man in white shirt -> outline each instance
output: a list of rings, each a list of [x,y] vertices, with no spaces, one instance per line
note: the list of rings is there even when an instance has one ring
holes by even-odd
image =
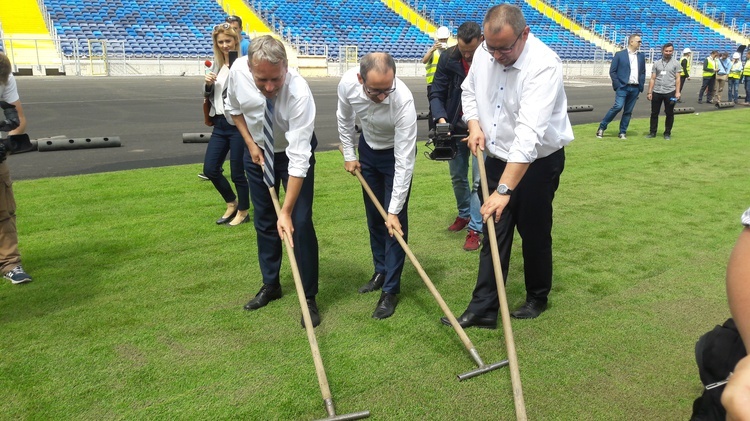
[[[3,108],[0,112],[0,138],[2,142],[0,154],[0,272],[13,284],[20,284],[32,281],[31,277],[25,272],[21,264],[21,258],[18,246],[18,237],[16,225],[16,204],[13,193],[9,167],[6,161],[6,153],[11,154],[11,136],[25,134],[26,120],[18,93],[10,61],[4,53],[0,53],[0,100]],[[9,114],[14,114],[11,118],[7,118]]]
[[[531,34],[521,10],[514,5],[502,4],[488,10],[483,22],[485,41],[475,54],[472,65],[462,87],[463,117],[468,126],[468,147],[476,154],[478,148],[487,152],[486,166],[488,190],[493,193],[483,204],[481,210],[485,225],[476,286],[467,309],[457,320],[464,327],[496,328],[499,302],[486,223],[495,223],[503,275],[506,280],[515,227],[522,238],[526,292],[526,302],[511,314],[517,318],[535,318],[546,309],[552,281],[552,203],[565,162],[564,146],[573,140],[573,131],[567,115],[567,101],[563,86],[562,64],[557,54]],[[444,324],[451,325],[446,318],[441,318]]]
[[[293,69],[289,69],[284,44],[270,36],[262,36],[253,41],[246,56],[238,58],[231,68],[224,111],[232,118],[243,137],[248,148],[245,157],[245,165],[254,212],[254,221],[257,237],[259,263],[263,279],[263,285],[257,295],[244,306],[248,310],[256,310],[283,296],[279,280],[282,252],[281,236],[282,232],[290,237],[298,264],[313,325],[317,326],[321,322],[315,298],[318,291],[319,260],[317,238],[312,219],[316,138],[314,132],[315,104],[307,82]],[[270,182],[277,191],[282,183],[286,193],[280,217],[277,219],[268,186]],[[266,140],[271,140],[272,146],[266,147]],[[273,148],[272,156],[268,149]]]
[[[410,189],[416,153],[416,112],[412,94],[405,84],[395,76],[396,69],[394,59],[388,53],[369,53],[362,58],[359,69],[352,69],[345,73],[338,86],[338,103],[337,118],[339,134],[343,148],[346,170],[353,174],[358,169],[388,213],[386,222],[382,217],[363,189],[363,193],[375,272],[370,281],[358,290],[362,293],[383,289],[372,317],[378,319],[390,317],[395,311],[400,290],[400,279],[406,254],[393,236],[394,232],[401,234],[406,242],[408,235],[408,220],[407,213]],[[359,160],[355,152],[355,119],[360,121],[362,132],[358,140]]]

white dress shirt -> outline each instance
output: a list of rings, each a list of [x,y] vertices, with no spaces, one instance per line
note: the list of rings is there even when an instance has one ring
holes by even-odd
[[[637,51],[630,51],[628,48],[628,55],[630,67],[630,72],[628,84],[634,85],[635,84],[639,84],[638,76],[639,76],[638,64]]]
[[[468,74],[462,86],[463,121],[478,120],[485,137],[486,144],[485,149],[490,155],[507,162],[520,163],[529,163],[552,154],[573,140],[573,132],[567,113],[567,99],[564,91],[562,65],[558,55],[530,33],[523,51],[514,64],[506,67],[499,63],[483,48],[477,49]]]
[[[274,101],[273,122],[274,152],[285,152],[289,159],[288,172],[290,176],[305,178],[310,165],[309,161],[312,154],[311,142],[314,129],[314,121],[316,109],[313,97],[306,80],[293,69],[289,68],[284,83]],[[248,65],[248,55],[236,59],[232,66],[229,77],[227,95],[224,105],[226,117],[230,120],[232,115],[243,115],[251,135],[261,149],[263,149],[263,127],[266,99],[256,86]]]
[[[203,87],[206,93],[211,96],[211,108],[209,114],[211,116],[220,115],[224,114],[223,96],[225,88],[226,88],[230,70],[229,66],[225,65],[218,69],[217,68],[217,63],[215,62],[210,70],[211,72],[215,72],[217,74],[215,82],[209,87]],[[231,125],[235,125],[231,118],[227,118],[227,120]]]
[[[373,102],[364,92],[363,85],[359,83],[358,77],[359,67],[351,69],[344,74],[338,86],[338,101],[337,118],[339,135],[343,148],[344,158],[347,162],[357,160],[355,149],[355,140],[357,136],[355,129],[355,120],[359,119],[365,141],[374,150],[394,149],[395,165],[393,188],[388,213],[398,214],[404,205],[411,182],[416,156],[416,146],[417,126],[416,111],[412,94],[406,85],[396,77],[394,81],[396,89],[380,103]]]

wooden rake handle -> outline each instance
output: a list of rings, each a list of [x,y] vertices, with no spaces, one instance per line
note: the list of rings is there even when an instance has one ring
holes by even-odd
[[[285,231],[282,235],[286,248],[301,309],[306,331],[312,354],[322,396],[326,405],[326,409],[330,416],[334,416],[335,412],[332,405],[332,396],[323,364],[307,304],[299,270],[293,248]],[[281,212],[281,207],[274,187],[270,186],[269,191],[278,218]]]
[[[517,357],[507,301],[504,280],[502,273],[494,221],[492,215],[485,223],[488,228],[488,234],[490,242],[495,277],[496,281],[502,321],[504,332],[506,348],[508,355],[509,365],[514,398],[514,402],[517,420],[526,420],[527,418]],[[482,192],[485,202],[488,200],[489,196],[484,158],[484,152],[477,147],[477,160],[480,173]]]

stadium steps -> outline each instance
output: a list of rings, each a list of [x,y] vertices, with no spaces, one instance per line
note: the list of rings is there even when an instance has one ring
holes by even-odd
[[[524,0],[528,5],[553,21],[563,28],[606,51],[613,54],[621,49],[617,46],[599,35],[579,25],[565,16],[552,6],[540,0]]]
[[[217,0],[218,3],[228,15],[236,15],[241,17],[245,28],[242,30],[247,30],[255,36],[258,35],[262,35],[273,32],[269,26],[259,17],[256,14],[243,0]]]
[[[400,0],[381,0],[385,5],[395,13],[427,35],[431,35],[435,33],[437,29],[437,27],[429,21],[423,17],[409,5]]]
[[[4,50],[13,64],[17,67],[50,66],[59,66],[61,62],[57,49],[50,34],[39,6],[36,0],[15,0],[5,2],[0,10],[0,23],[2,21]]]
[[[705,15],[700,11],[685,3],[679,0],[662,0],[667,4],[674,8],[681,13],[712,30],[729,39],[743,45],[750,44],[750,37],[747,37],[727,27]]]

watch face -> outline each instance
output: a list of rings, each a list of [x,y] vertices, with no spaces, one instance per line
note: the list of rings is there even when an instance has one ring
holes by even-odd
[[[501,184],[500,184],[497,189],[498,193],[502,195],[506,195],[509,194],[509,189],[507,185]]]

